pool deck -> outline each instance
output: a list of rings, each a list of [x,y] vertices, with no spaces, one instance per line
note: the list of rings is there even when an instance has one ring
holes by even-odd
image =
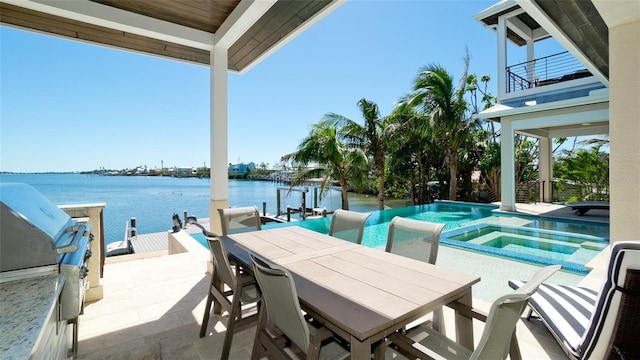
[[[107,258],[102,281],[104,292],[104,299],[86,305],[79,322],[79,349],[77,359],[218,359],[225,331],[226,317],[212,316],[208,330],[211,335],[201,339],[198,334],[204,308],[210,278],[201,259],[190,253],[167,255],[167,232],[153,234],[139,234],[137,241],[155,242],[151,251]],[[458,268],[464,263],[464,271],[481,273],[482,280],[478,285],[510,291],[504,282],[504,276],[527,279],[534,270],[527,265],[517,264],[523,275],[515,272],[511,263],[499,262],[489,264],[488,256],[444,247],[439,254],[438,264]],[[517,324],[517,335],[523,359],[561,359],[566,358],[560,348],[543,325],[538,320],[528,321],[524,319]],[[591,211],[583,216],[577,216],[571,211],[548,203],[529,206],[517,206],[521,212],[536,215],[545,215],[552,213],[558,217],[586,221],[592,220],[601,222],[608,221],[608,212]],[[571,275],[568,279],[554,276],[550,281],[572,281],[596,289],[600,288],[609,255],[605,250],[588,264],[595,269],[585,277]],[[253,325],[235,334],[230,359],[249,359],[255,329]],[[492,295],[487,295],[485,289],[474,287],[474,307],[488,311]],[[453,326],[453,312],[445,307],[445,321],[448,336],[455,334]],[[479,340],[483,327],[481,322],[474,321],[475,341]],[[192,233],[200,231],[195,226],[187,226],[186,231]]]

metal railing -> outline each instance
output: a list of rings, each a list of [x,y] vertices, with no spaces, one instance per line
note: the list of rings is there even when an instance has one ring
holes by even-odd
[[[542,183],[539,181],[531,181],[529,182],[521,182],[515,184],[515,199],[517,203],[538,203],[542,202]]]
[[[578,61],[567,51],[506,67],[506,75],[507,83],[506,89],[507,93],[515,92],[566,81],[591,76],[593,75]]]

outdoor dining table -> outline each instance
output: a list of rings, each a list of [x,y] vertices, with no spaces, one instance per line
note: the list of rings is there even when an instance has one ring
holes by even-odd
[[[351,359],[371,359],[372,349],[375,359],[385,359],[385,337],[443,305],[456,303],[458,309],[470,308],[472,300],[472,285],[480,281],[480,277],[404,257],[342,240],[297,226],[274,229],[230,234],[221,238],[231,259],[250,272],[251,262],[248,250],[287,269],[292,273],[301,306],[307,313],[344,339],[350,342]],[[473,333],[471,317],[455,312],[456,341],[473,351]]]

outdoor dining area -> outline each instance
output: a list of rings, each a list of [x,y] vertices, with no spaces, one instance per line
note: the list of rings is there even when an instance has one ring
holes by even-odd
[[[485,278],[465,272],[464,261],[455,269],[437,265],[438,253],[450,249],[438,245],[443,224],[397,217],[390,223],[386,251],[362,246],[364,224],[370,214],[339,210],[332,216],[329,234],[324,234],[299,227],[263,228],[256,207],[220,209],[224,234],[216,235],[200,224],[208,245],[209,274],[203,275],[190,253],[113,264],[109,271],[121,279],[104,285],[114,287],[115,297],[89,305],[80,324],[80,343],[78,359],[111,358],[151,359],[240,359],[307,358],[396,359],[467,358],[514,359],[603,358],[608,354],[620,354],[634,359],[640,351],[631,337],[637,329],[637,318],[639,284],[640,244],[636,242],[620,242],[602,254],[603,269],[596,271],[598,285],[591,288],[554,285],[548,280],[561,266],[536,267],[526,279],[515,279],[505,293],[490,304],[474,298],[473,288]],[[124,314],[115,309],[125,303],[132,308]],[[145,285],[134,279],[146,272]],[[119,341],[122,345],[116,350],[108,345]]]

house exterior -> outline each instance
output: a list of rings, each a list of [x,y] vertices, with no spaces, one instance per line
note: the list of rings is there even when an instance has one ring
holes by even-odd
[[[251,162],[249,163],[229,163],[228,165],[228,169],[229,175],[241,175],[246,174],[255,170],[255,163]]]
[[[518,133],[538,138],[540,147],[539,177],[543,201],[551,203],[552,165],[552,139],[558,137],[610,134],[611,241],[638,240],[637,225],[640,221],[640,161],[637,156],[640,152],[638,137],[640,133],[640,59],[640,2],[628,1],[504,0],[474,16],[497,35],[498,104],[478,114],[481,118],[499,122],[501,127],[501,210],[516,211],[515,189],[514,135]],[[557,54],[535,54],[536,43],[552,37],[568,51]],[[526,47],[527,61],[513,64],[507,62],[509,48]]]

